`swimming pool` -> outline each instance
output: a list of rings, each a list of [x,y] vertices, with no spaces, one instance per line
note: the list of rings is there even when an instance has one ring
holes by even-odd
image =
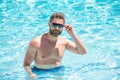
[[[65,1],[57,0],[51,0],[53,1],[47,0],[0,0],[0,80],[27,80],[28,76],[26,72],[24,71],[23,66],[23,62],[24,56],[30,40],[36,36],[37,36],[43,33],[48,32],[49,28],[47,22],[48,24],[49,16],[54,12],[59,12],[57,11],[64,13],[66,17],[66,23],[68,23],[74,26],[74,29],[76,33],[82,41],[83,41],[87,48],[87,54],[85,55],[77,55],[72,53],[68,51],[65,51],[65,54],[63,58],[62,63],[63,67],[59,69],[44,71],[35,72],[37,73],[40,80],[120,80],[120,36],[119,38],[120,30],[120,5],[119,0],[63,0]],[[70,36],[64,31],[61,35],[62,36],[72,40]]]

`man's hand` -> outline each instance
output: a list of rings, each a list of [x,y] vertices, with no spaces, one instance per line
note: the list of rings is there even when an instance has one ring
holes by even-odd
[[[72,26],[68,24],[65,24],[64,26],[67,32],[72,36],[74,33]]]
[[[69,41],[69,45],[67,45],[67,49],[76,53],[81,54],[85,54],[86,53],[86,49],[84,45],[80,39],[76,36],[73,29],[71,25],[67,24],[64,25],[64,26],[69,35],[72,37],[75,43],[76,44],[74,44],[70,42]]]
[[[30,73],[30,77],[33,79],[37,79],[38,78],[36,74],[35,73],[32,73],[31,75]]]

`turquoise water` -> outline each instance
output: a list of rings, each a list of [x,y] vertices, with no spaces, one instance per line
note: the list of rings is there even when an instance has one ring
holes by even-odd
[[[120,0],[63,0],[65,1],[59,0],[0,0],[0,80],[29,80],[27,73],[24,71],[23,64],[24,56],[30,40],[36,36],[49,31],[48,23],[49,19],[49,16],[54,12],[61,12],[65,14],[66,18],[66,23],[69,24],[73,25],[76,35],[83,41],[87,48],[87,54],[85,55],[77,55],[71,52],[67,51],[66,50],[62,61],[62,68],[53,70],[43,71],[44,70],[35,73],[38,74],[39,80],[120,80],[120,35],[119,37],[120,31]],[[65,37],[71,40],[73,39],[64,31],[61,35],[61,36]]]

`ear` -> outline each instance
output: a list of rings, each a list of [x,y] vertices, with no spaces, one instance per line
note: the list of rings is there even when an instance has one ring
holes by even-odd
[[[50,28],[51,25],[49,21],[48,25]]]

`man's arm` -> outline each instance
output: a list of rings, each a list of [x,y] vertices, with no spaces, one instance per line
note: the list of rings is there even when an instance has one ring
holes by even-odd
[[[67,41],[66,49],[68,49],[68,50],[73,52],[76,53],[81,54],[85,54],[86,53],[86,49],[84,45],[80,39],[79,40],[77,36],[73,36],[74,41],[75,43],[72,42],[68,40]]]
[[[68,25],[65,25],[66,30],[73,39],[75,43],[72,43],[72,42],[68,40],[67,43],[66,49],[67,49],[76,53],[81,54],[85,54],[86,53],[86,49],[84,45],[80,39],[76,36],[73,30],[72,26]]]
[[[36,76],[32,71],[30,65],[34,59],[34,58],[36,54],[37,48],[34,46],[35,44],[34,45],[35,41],[31,41],[26,53],[24,61],[24,65],[23,63],[25,69],[30,75],[32,77],[36,77]]]

